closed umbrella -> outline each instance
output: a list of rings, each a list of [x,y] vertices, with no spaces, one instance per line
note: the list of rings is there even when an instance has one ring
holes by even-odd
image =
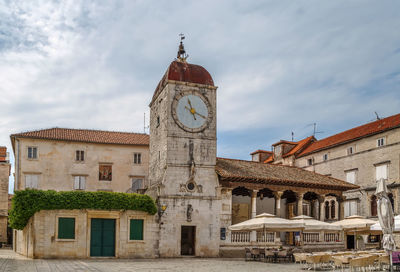
[[[376,195],[378,199],[378,214],[379,222],[381,226],[383,234],[382,246],[389,255],[390,257],[390,268],[392,272],[392,252],[396,249],[395,242],[393,237],[394,225],[394,219],[392,207],[390,200],[387,194],[387,188],[384,179],[379,179],[377,183]]]

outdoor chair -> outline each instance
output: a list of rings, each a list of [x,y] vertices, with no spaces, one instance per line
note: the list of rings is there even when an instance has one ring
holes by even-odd
[[[288,254],[287,250],[281,250],[283,251],[279,251],[278,254],[278,258],[279,262],[282,261],[283,261],[287,262],[288,260]]]
[[[379,270],[388,269],[389,269],[390,264],[390,260],[389,255],[383,255],[378,257],[378,262]]]
[[[366,268],[367,266],[370,271],[371,271],[372,267],[375,270],[379,256],[373,255],[366,257],[366,264],[365,262]]]
[[[365,269],[367,266],[367,261],[368,257],[357,257],[359,258],[350,259],[349,263],[350,271],[365,270]]]
[[[314,272],[315,271],[318,264],[320,264],[321,255],[307,255],[306,258],[306,262],[309,267],[309,269],[313,268]]]
[[[333,260],[335,268],[339,268],[340,267],[341,272],[343,272],[345,267],[347,267],[348,263],[345,263],[342,258],[339,257],[341,256],[333,256],[331,259]]]
[[[247,261],[252,259],[251,251],[249,247],[248,249],[246,246],[245,251],[245,260]]]
[[[300,263],[301,264],[306,262],[306,254],[304,253],[293,253],[293,256],[296,263]]]
[[[258,248],[252,248],[251,251],[251,258],[254,260],[260,260],[260,249]]]
[[[320,262],[321,266],[323,266],[325,268],[331,268],[334,266],[331,263],[331,255],[327,254],[320,256]]]
[[[275,254],[273,250],[267,249],[265,251],[265,261],[272,262],[273,262],[275,258]]]

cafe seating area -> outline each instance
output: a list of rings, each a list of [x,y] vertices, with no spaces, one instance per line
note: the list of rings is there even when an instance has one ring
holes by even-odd
[[[385,251],[381,250],[355,251],[347,251],[331,252],[333,251],[308,253],[302,252],[298,252],[296,248],[261,248],[257,247],[253,248],[249,247],[245,248],[246,254],[246,261],[256,261],[272,263],[296,263],[301,264],[303,270],[320,271],[389,271],[389,256]],[[398,260],[398,252],[393,252],[394,267],[394,271],[400,271],[400,260]]]

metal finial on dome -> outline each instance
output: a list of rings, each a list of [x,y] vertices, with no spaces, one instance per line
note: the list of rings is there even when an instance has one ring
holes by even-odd
[[[181,61],[186,62],[186,58],[187,59],[189,55],[185,53],[187,52],[185,50],[184,48],[183,41],[185,38],[184,34],[180,33],[182,34],[179,34],[180,38],[180,43],[177,55],[177,59]]]

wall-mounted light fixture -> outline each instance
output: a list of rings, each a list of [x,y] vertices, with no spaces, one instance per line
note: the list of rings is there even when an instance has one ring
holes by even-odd
[[[165,204],[160,204],[159,202],[158,207],[158,214],[159,218],[161,218],[167,208],[167,205]]]

